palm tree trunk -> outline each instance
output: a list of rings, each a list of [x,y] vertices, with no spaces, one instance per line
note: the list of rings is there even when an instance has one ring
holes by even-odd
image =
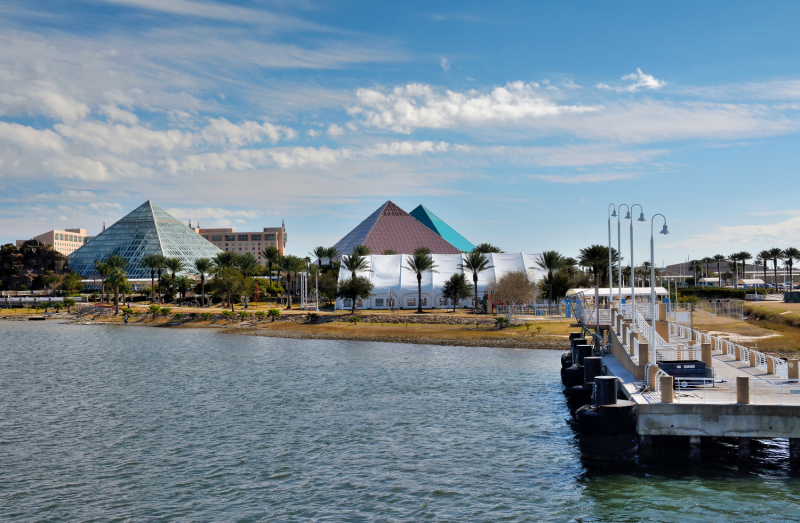
[[[151,303],[152,305],[155,301],[155,286],[154,279],[155,273],[151,268]]]
[[[160,285],[161,271],[159,268],[157,272],[159,283],[157,291],[158,298],[159,304],[161,300]]]
[[[205,275],[201,275],[201,286],[202,306],[204,307],[206,306],[205,293],[204,287],[205,281]]]
[[[478,307],[478,277],[477,272],[474,272],[473,275],[474,288],[475,296],[475,302],[473,308],[473,309],[477,309]]]
[[[774,274],[774,280],[773,282],[775,286],[776,291],[777,293],[777,258],[775,258],[774,260],[773,258]]]
[[[119,289],[118,285],[115,285],[114,290],[114,299],[115,311],[115,315],[119,315]]]
[[[553,275],[552,271],[549,271],[548,274],[549,283],[548,310],[549,315],[551,312],[551,305],[553,301]]]
[[[422,313],[421,298],[421,273],[417,273],[418,287],[418,313]]]
[[[718,285],[721,289],[721,275],[720,262],[718,259]]]

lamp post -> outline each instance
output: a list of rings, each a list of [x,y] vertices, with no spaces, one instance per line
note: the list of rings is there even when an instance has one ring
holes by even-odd
[[[631,331],[634,335],[636,332],[635,315],[636,311],[635,292],[635,269],[633,251],[634,247],[633,238],[633,218],[630,211],[626,217],[626,218],[631,220],[630,225],[631,261],[631,301],[632,311],[631,315],[632,327]],[[631,212],[635,206],[640,206],[640,216],[636,221],[644,222],[646,219],[643,213],[643,207],[639,204],[633,204],[630,208]]]
[[[651,262],[651,344],[651,358],[652,362],[655,362],[656,344],[656,330],[655,299],[656,297],[654,283],[654,278],[655,274],[654,269],[654,243],[653,226],[655,217],[660,216],[664,219],[663,227],[659,234],[669,234],[665,216],[662,214],[655,214],[651,219],[651,236],[650,240]]]
[[[611,217],[617,217],[616,207],[612,204],[609,204],[609,208],[614,208],[610,215],[609,213],[608,220],[608,255],[609,265],[608,269],[609,285],[609,303],[611,302],[613,296],[611,290],[613,286],[612,275],[612,266],[611,243]]]
[[[621,209],[622,205],[626,207],[628,216],[625,218],[630,217],[630,208],[626,204],[622,204],[618,206],[620,210],[617,214],[618,222],[617,233],[618,231],[618,300],[621,308],[621,288],[622,284],[621,267],[621,235],[620,222]]]

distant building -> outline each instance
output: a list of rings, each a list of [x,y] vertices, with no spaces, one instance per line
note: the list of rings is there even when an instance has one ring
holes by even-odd
[[[280,227],[265,227],[262,231],[252,232],[237,232],[232,228],[194,229],[197,233],[223,251],[233,251],[239,254],[252,254],[262,265],[266,266],[266,261],[260,253],[269,246],[275,246],[283,256],[285,252],[285,248],[288,238],[284,224]]]
[[[463,251],[444,239],[437,230],[424,224],[419,220],[399,207],[391,201],[387,201],[345,236],[334,246],[343,255],[350,254],[355,246],[364,245],[374,254],[380,255],[389,249],[397,254],[412,254],[418,247],[427,247],[432,254],[459,254]]]
[[[85,229],[76,229],[52,230],[34,237],[30,239],[39,241],[46,245],[51,245],[56,251],[66,255],[70,254],[85,244],[91,237],[87,236]],[[16,247],[22,246],[27,240],[16,240]]]
[[[443,238],[452,245],[464,252],[470,252],[475,249],[475,246],[465,238],[423,205],[420,205],[413,210],[409,214],[414,217],[427,227]]]
[[[123,218],[104,230],[90,241],[69,255],[69,267],[88,279],[95,277],[94,260],[102,261],[113,255],[120,255],[128,260],[127,276],[131,280],[146,280],[150,278],[150,270],[142,266],[141,262],[146,255],[159,254],[167,257],[180,259],[185,267],[184,273],[192,273],[194,261],[200,258],[213,258],[222,251],[155,204],[148,200]]]

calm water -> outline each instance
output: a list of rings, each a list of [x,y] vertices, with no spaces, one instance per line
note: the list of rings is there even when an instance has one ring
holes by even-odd
[[[800,482],[787,467],[785,444],[765,445],[747,470],[738,468],[732,448],[709,451],[709,463],[689,469],[679,455],[623,473],[590,473],[579,460],[558,380],[559,354],[536,351],[440,347],[310,340],[289,340],[223,335],[207,330],[178,330],[4,322],[0,324],[0,521],[602,521],[800,521]]]

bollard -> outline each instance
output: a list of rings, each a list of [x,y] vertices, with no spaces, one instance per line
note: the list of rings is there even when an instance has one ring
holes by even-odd
[[[738,404],[750,404],[750,395],[749,390],[750,378],[748,377],[736,376],[736,395]]]
[[[664,403],[674,403],[673,390],[673,376],[660,376],[661,402]]]
[[[584,383],[589,384],[594,382],[597,376],[602,376],[602,357],[584,357]]]
[[[767,373],[770,374],[775,374],[774,363],[773,359],[769,357],[767,359]]]
[[[707,368],[712,367],[713,363],[712,354],[712,348],[710,343],[701,343],[701,359],[705,364]]]
[[[752,367],[756,367],[757,365],[756,360],[756,356],[754,352],[752,351],[750,351],[749,356],[749,366]]]
[[[787,359],[788,375],[788,379],[800,379],[800,374],[798,371],[798,363],[800,360],[796,359]]]
[[[617,403],[618,379],[616,376],[596,376],[594,383],[595,406],[614,405]]]
[[[650,391],[656,391],[656,373],[660,368],[656,365],[651,365],[649,368],[649,381],[648,385]]]
[[[737,344],[735,347],[735,360],[738,361],[741,359],[741,349],[739,345]]]

